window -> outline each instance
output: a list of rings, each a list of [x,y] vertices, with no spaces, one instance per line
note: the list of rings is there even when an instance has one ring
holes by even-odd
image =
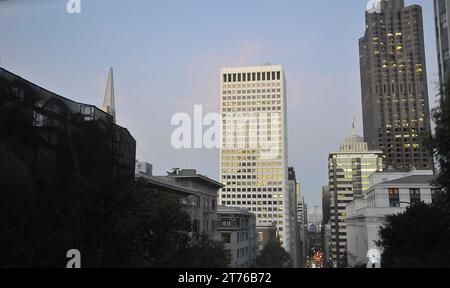
[[[201,206],[201,197],[199,196],[195,196],[195,203],[194,207],[196,208],[200,208]]]
[[[221,226],[224,227],[231,227],[231,220],[229,219],[222,219],[221,222]]]
[[[389,190],[388,188],[389,198],[389,203],[390,207],[400,207],[399,190],[398,188],[390,188]]]
[[[225,257],[230,263],[232,259],[232,254],[231,250],[227,249],[224,250]]]
[[[442,192],[441,189],[431,189],[431,195],[433,204],[434,203],[440,198]]]
[[[281,80],[281,74],[279,70],[277,73],[277,80]]]
[[[410,204],[413,205],[419,204],[421,202],[420,189],[414,188],[410,189],[409,188],[410,198]]]
[[[200,226],[199,228],[200,224],[199,226],[200,223],[198,219],[196,219],[193,221],[193,225],[192,229],[194,233],[199,233],[200,231],[199,232]]]
[[[231,234],[229,233],[221,233],[221,238],[222,242],[227,244],[230,243],[231,243]]]

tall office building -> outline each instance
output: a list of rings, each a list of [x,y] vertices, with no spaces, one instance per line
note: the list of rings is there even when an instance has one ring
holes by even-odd
[[[297,208],[298,197],[300,193],[300,185],[297,179],[295,169],[292,167],[288,167],[288,186],[290,207],[289,211],[290,215],[289,217],[290,221],[289,228],[289,233],[291,236],[291,249],[290,253],[294,262],[294,268],[300,268],[302,263],[301,259],[302,255],[299,247],[301,238],[300,235],[299,225],[297,222]]]
[[[416,5],[405,7],[404,0],[372,0],[373,6],[366,11],[366,29],[364,37],[359,40],[360,52],[360,62],[364,131],[364,137],[370,149],[380,149],[384,152],[386,159],[386,164],[398,169],[414,168],[419,169],[430,169],[433,165],[431,153],[422,143],[422,138],[428,137],[431,131],[423,30],[422,10],[420,6]]]
[[[351,135],[341,144],[339,152],[330,153],[328,162],[329,176],[330,210],[331,238],[331,252],[333,263],[335,267],[344,267],[345,263],[347,238],[346,233],[345,212],[346,205],[351,202],[357,197],[361,197],[363,193],[369,189],[369,176],[374,172],[383,170],[383,164],[382,151],[376,150],[369,150],[367,144],[361,136],[356,135],[354,127]]]
[[[444,84],[445,80],[448,79],[448,74],[450,70],[450,31],[448,28],[448,21],[450,18],[450,0],[434,0],[434,5],[435,19],[438,57],[439,75],[440,83]]]
[[[272,223],[276,223],[278,230],[278,237],[287,251],[291,251],[290,218],[290,212],[291,206],[288,187],[286,108],[286,84],[283,66],[277,66],[267,65],[256,67],[225,68],[221,70],[221,116],[222,120],[221,162],[221,181],[225,186],[220,193],[220,204],[226,206],[234,206],[247,209],[257,215],[257,226]]]

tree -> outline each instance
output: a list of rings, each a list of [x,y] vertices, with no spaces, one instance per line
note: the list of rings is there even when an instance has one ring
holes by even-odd
[[[439,169],[439,174],[436,183],[446,191],[445,198],[450,201],[448,193],[450,193],[450,78],[445,85],[445,89],[441,89],[440,98],[438,107],[433,110],[433,117],[436,124],[435,133],[432,137],[430,143],[434,155],[438,163]]]
[[[450,267],[450,148],[450,78],[444,87],[440,87],[441,93],[438,107],[433,110],[433,117],[436,124],[435,133],[427,143],[432,150],[437,163],[438,173],[435,185],[443,190],[442,197],[431,204],[422,203],[409,207],[403,214],[388,216],[386,225],[379,232],[380,239],[376,245],[383,248],[382,267]]]
[[[411,268],[416,267],[450,267],[450,218],[449,207],[446,203],[440,202],[433,204],[428,204],[422,203],[411,206],[404,213],[397,215],[391,215],[387,217],[387,223],[379,232],[380,239],[377,243],[378,246],[383,248],[382,267],[388,268],[397,267]]]
[[[107,266],[120,267],[158,267],[175,257],[175,252],[188,246],[190,239],[191,224],[188,215],[183,211],[179,199],[175,196],[150,187],[144,182],[138,181],[133,183],[125,194],[121,194],[114,206],[116,211],[108,225],[104,234],[109,236],[105,240],[103,264]]]
[[[144,182],[138,181],[112,187],[106,191],[97,191],[82,177],[75,174],[64,193],[54,187],[47,188],[41,193],[34,193],[33,187],[23,189],[8,199],[2,194],[2,199],[8,200],[8,211],[2,211],[7,220],[0,227],[0,267],[65,267],[67,261],[66,252],[71,249],[77,249],[81,251],[82,267],[156,267],[173,257],[176,251],[188,246],[190,239],[191,224],[188,216],[182,208],[178,197],[153,188]]]
[[[291,257],[287,251],[281,246],[279,242],[272,241],[267,243],[264,248],[261,252],[257,257],[255,261],[255,268],[293,268],[293,261]]]
[[[202,234],[200,235],[195,235],[189,245],[178,250],[175,256],[165,264],[162,265],[165,267],[188,268],[227,268],[230,263],[225,251],[223,242],[213,240],[207,235]]]

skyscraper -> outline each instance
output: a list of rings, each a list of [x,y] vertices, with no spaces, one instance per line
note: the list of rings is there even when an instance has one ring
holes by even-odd
[[[297,222],[297,208],[298,197],[300,193],[300,185],[297,180],[296,173],[294,167],[288,167],[288,183],[289,199],[290,207],[289,211],[290,215],[289,217],[290,221],[289,228],[289,233],[291,236],[291,251],[289,251],[292,256],[294,263],[294,268],[300,268],[302,260],[301,259],[302,256],[299,248],[300,238],[299,224]]]
[[[331,252],[333,263],[336,267],[343,267],[346,255],[346,238],[345,208],[347,204],[353,201],[355,197],[361,197],[363,193],[369,188],[369,176],[374,172],[383,170],[383,164],[382,151],[376,150],[369,150],[367,144],[361,136],[356,135],[354,127],[351,135],[341,144],[339,152],[330,153],[328,162],[329,176],[330,210],[331,235]]]
[[[220,205],[235,206],[246,209],[256,214],[258,226],[272,223],[276,223],[278,230],[278,237],[287,251],[291,251],[290,218],[290,200],[288,186],[286,110],[286,84],[283,66],[278,66],[267,65],[256,67],[225,68],[221,70],[221,116],[222,120],[221,167],[221,181],[225,186],[220,193]]]
[[[364,132],[364,137],[370,149],[380,149],[384,152],[386,159],[386,164],[398,169],[406,169],[414,167],[418,169],[430,169],[433,165],[431,153],[422,143],[422,138],[427,137],[431,132],[423,29],[422,10],[420,6],[416,5],[405,7],[404,0],[374,0],[371,7],[366,12],[366,28],[365,35],[359,40]]]
[[[450,0],[434,0],[435,23],[436,27],[437,48],[438,56],[439,75],[440,83],[443,84],[448,77],[448,74],[450,70],[450,32],[448,28],[448,20],[450,17]]]

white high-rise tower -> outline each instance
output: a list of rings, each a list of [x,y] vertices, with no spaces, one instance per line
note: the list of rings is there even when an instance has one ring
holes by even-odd
[[[238,207],[246,209],[257,215],[257,225],[276,223],[280,240],[287,251],[291,251],[292,239],[290,224],[290,200],[288,188],[287,145],[287,120],[286,101],[287,97],[285,76],[283,66],[268,66],[250,67],[225,68],[221,70],[221,119],[222,123],[221,170],[221,182],[227,186],[220,190],[220,205]]]
[[[114,123],[116,122],[115,103],[114,89],[113,74],[113,68],[110,68],[109,73],[107,85],[105,94],[103,104],[101,108],[103,111],[111,115],[113,118]]]

